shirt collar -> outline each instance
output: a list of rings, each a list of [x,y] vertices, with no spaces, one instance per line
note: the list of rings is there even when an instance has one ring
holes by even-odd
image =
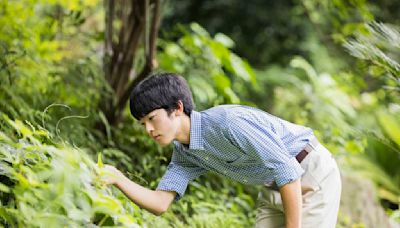
[[[190,138],[189,149],[194,150],[202,150],[204,149],[203,145],[203,141],[201,127],[201,113],[193,110],[190,116],[191,125],[190,128]]]

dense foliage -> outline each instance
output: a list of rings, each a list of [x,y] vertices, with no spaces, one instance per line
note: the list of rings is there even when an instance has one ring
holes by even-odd
[[[0,2],[0,226],[21,227],[65,226],[74,227],[120,226],[127,227],[251,227],[254,223],[257,192],[259,187],[249,187],[222,178],[214,174],[208,174],[191,183],[185,197],[159,218],[139,208],[114,187],[103,186],[100,165],[104,162],[118,167],[132,180],[144,186],[154,189],[165,171],[171,154],[171,148],[161,148],[150,139],[139,124],[130,117],[127,107],[122,109],[120,122],[112,122],[102,108],[105,102],[117,100],[116,92],[109,83],[104,65],[104,42],[108,34],[104,19],[110,8],[96,0],[49,1],[18,0]],[[196,105],[199,110],[226,103],[239,103],[258,107],[293,122],[312,127],[317,135],[336,156],[344,176],[357,173],[375,184],[379,201],[390,218],[400,223],[400,103],[400,32],[395,12],[400,6],[396,1],[320,1],[252,1],[170,1],[163,2],[162,12],[164,16],[158,39],[155,71],[173,71],[186,77],[193,92]],[[338,227],[364,226],[359,218],[340,214]],[[147,44],[138,42],[134,55],[144,56]],[[119,30],[126,21],[114,20],[112,27]],[[145,58],[139,57],[130,65],[143,66]],[[121,7],[116,10],[117,15],[123,11]]]

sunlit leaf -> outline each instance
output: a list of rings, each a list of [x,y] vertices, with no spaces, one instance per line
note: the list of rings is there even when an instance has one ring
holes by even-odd
[[[202,36],[209,37],[209,35],[207,31],[197,23],[191,23],[190,26],[191,29],[196,33]]]
[[[97,163],[98,167],[103,168],[104,166],[103,162],[102,161],[102,153],[100,153],[102,152],[98,153],[98,159]]]
[[[229,37],[222,33],[217,33],[214,38],[217,42],[219,42],[225,46],[225,47],[229,48],[233,48],[235,44],[233,40]]]
[[[2,183],[0,183],[0,191],[8,193],[10,192],[10,188]]]
[[[377,114],[379,122],[381,126],[390,139],[393,140],[396,144],[400,146],[400,122],[395,117],[390,115],[387,113],[381,111]]]

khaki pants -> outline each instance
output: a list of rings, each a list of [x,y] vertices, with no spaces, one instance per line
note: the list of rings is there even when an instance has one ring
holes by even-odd
[[[340,200],[341,190],[341,183],[340,174],[336,163],[331,154],[326,148],[319,144],[316,148],[307,155],[301,163],[301,166],[305,171],[301,179],[302,191],[302,228],[331,228],[335,227],[336,223]],[[283,206],[279,191],[266,187],[259,193],[258,201],[256,223],[255,228],[267,227],[274,228],[285,227],[285,218]]]

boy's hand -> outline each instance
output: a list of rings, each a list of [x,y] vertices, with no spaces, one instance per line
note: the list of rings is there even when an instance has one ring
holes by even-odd
[[[101,179],[105,184],[110,185],[110,184],[114,185],[118,188],[130,199],[135,203],[141,207],[156,215],[160,215],[166,211],[176,196],[176,192],[162,191],[154,191],[139,185],[131,181],[121,173],[118,169],[113,166],[109,165],[104,165],[103,168],[100,168],[100,175]]]
[[[102,180],[108,185],[113,184],[111,185],[115,185],[125,177],[118,169],[113,166],[109,165],[106,164],[102,169],[105,172],[103,173],[102,174]]]

